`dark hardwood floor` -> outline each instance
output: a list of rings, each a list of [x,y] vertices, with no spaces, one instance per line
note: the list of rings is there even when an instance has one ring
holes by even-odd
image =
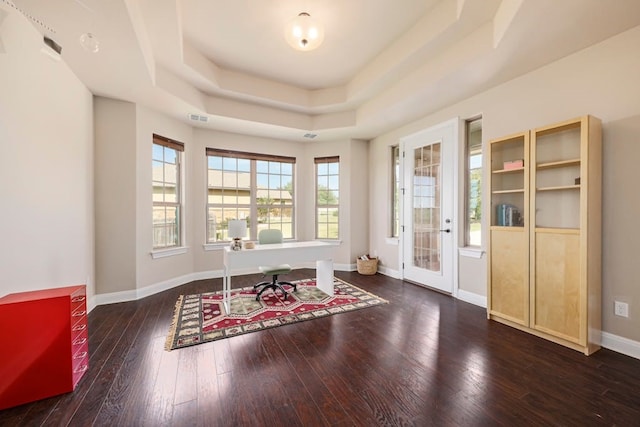
[[[486,319],[486,310],[429,290],[380,275],[362,276],[356,273],[336,272],[336,276],[389,300],[390,304],[313,320],[167,352],[163,349],[177,295],[221,290],[221,279],[198,281],[134,302],[99,306],[89,314],[90,368],[74,392],[0,412],[0,425],[5,426],[357,426],[509,426],[536,425],[589,426],[593,425],[626,426],[640,425],[640,361],[605,349],[589,357]],[[234,287],[247,286],[261,279],[259,274],[234,278]],[[312,277],[314,270],[295,270],[287,279]]]

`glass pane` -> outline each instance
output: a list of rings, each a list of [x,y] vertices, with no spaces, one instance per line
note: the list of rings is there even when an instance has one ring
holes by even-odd
[[[251,186],[251,174],[249,173],[241,172],[237,174],[237,184],[238,188],[249,189]]]
[[[329,189],[339,189],[339,176],[332,175],[328,177],[327,185]]]
[[[153,144],[152,155],[152,159],[155,160],[162,161],[163,159],[163,146],[157,144]]]
[[[165,163],[176,164],[177,162],[177,154],[176,150],[170,148],[164,147],[164,159]]]
[[[329,187],[329,177],[325,175],[323,175],[317,177],[317,184],[319,189],[328,189]]]
[[[237,204],[237,193],[234,191],[229,190],[225,190],[223,193],[223,204],[229,204],[233,205]]]
[[[325,163],[320,163],[316,165],[317,167],[317,175],[327,175],[328,171],[328,165]]]
[[[224,157],[223,160],[223,169],[225,170],[232,171],[236,171],[237,169],[237,159],[233,158]]]
[[[211,243],[221,240],[222,232],[219,228],[220,224],[222,221],[222,209],[218,208],[208,208],[207,213],[207,241]]]
[[[259,160],[257,160],[256,163],[257,172],[260,173],[268,173],[269,171],[268,161]]]
[[[281,166],[280,162],[269,162],[269,172],[273,174],[280,174],[281,170]]]
[[[210,204],[221,204],[223,200],[221,190],[214,190],[210,189],[208,193],[207,203]]]
[[[238,203],[242,205],[250,205],[251,201],[250,192],[248,191],[242,191],[238,192]]]
[[[281,225],[281,229],[283,234],[283,238],[288,239],[293,238],[293,227],[292,223],[288,222],[283,222]]]
[[[168,183],[173,183],[173,184],[177,183],[177,175],[178,169],[177,165],[173,164],[165,164],[164,173],[164,181]]]
[[[222,169],[222,158],[218,156],[208,156],[208,168],[211,169],[218,169],[218,170]]]
[[[155,202],[163,202],[164,200],[164,188],[161,183],[158,183],[154,182],[153,185],[153,194],[152,201]]]
[[[415,164],[413,181],[413,205],[414,233],[413,240],[414,254],[413,259],[415,266],[436,272],[440,272],[440,241],[441,237],[439,229],[440,221],[440,171],[438,163],[440,156],[440,142],[430,146],[414,149]]]
[[[176,187],[172,185],[166,185],[164,188],[165,202],[173,203],[177,203],[177,194]]]
[[[339,219],[339,213],[338,208],[331,208],[327,209],[327,222],[330,223],[338,223]]]
[[[269,178],[269,188],[274,189],[276,189],[281,188],[281,184],[280,175],[270,175]]]
[[[281,173],[284,175],[293,175],[293,164],[291,163],[282,163],[281,166]]]
[[[164,179],[164,164],[161,162],[157,161],[153,161],[152,164],[152,180],[155,181],[163,181]]]
[[[328,226],[325,224],[319,223],[317,226],[317,237],[320,238],[328,238]]]
[[[269,175],[260,173],[258,173],[257,176],[257,184],[258,188],[268,188],[269,179]]]
[[[285,189],[286,189],[290,194],[293,188],[293,181],[291,176],[287,176],[285,175],[283,176],[282,177],[282,188]]]
[[[328,166],[328,173],[331,174],[339,174],[339,163],[329,163]]]
[[[250,162],[252,162],[248,159],[238,159],[238,171],[245,172],[250,172]]]
[[[218,170],[209,170],[208,173],[208,184],[210,187],[214,187],[221,188],[223,185],[223,178],[222,171]]]

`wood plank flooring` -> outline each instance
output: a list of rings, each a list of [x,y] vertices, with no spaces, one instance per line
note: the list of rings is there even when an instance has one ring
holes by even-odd
[[[640,426],[640,361],[605,349],[589,357],[486,319],[486,310],[426,289],[381,275],[365,276],[347,272],[335,272],[338,277],[389,300],[390,304],[313,320],[167,352],[164,343],[178,295],[219,290],[222,279],[198,281],[136,301],[96,307],[89,315],[90,368],[73,392],[0,412],[0,426],[421,426]],[[233,278],[234,287],[249,286],[262,278],[258,274]],[[314,270],[295,270],[287,279],[312,277]]]

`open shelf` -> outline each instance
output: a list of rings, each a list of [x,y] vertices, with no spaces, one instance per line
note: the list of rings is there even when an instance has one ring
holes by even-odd
[[[570,160],[556,161],[552,162],[540,163],[536,165],[537,169],[545,169],[558,168],[563,167],[576,166],[580,165],[581,161],[580,159],[568,159]]]
[[[497,174],[503,174],[519,172],[524,172],[525,168],[523,167],[518,167],[520,168],[508,169],[504,169],[496,170],[492,171],[492,173]]]
[[[568,185],[566,186],[560,186],[544,187],[536,188],[536,191],[550,191],[569,190],[580,189],[580,185]]]
[[[524,189],[520,188],[522,189],[499,190],[492,191],[492,194],[505,194],[520,193],[524,193]]]

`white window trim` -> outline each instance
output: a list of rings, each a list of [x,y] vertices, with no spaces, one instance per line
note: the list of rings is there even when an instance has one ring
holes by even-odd
[[[184,246],[178,247],[172,247],[167,249],[163,249],[155,250],[150,252],[152,259],[156,259],[169,257],[184,254],[188,252],[188,247]]]
[[[478,247],[461,247],[458,249],[460,257],[465,257],[478,259],[482,258],[485,252],[484,250]]]

